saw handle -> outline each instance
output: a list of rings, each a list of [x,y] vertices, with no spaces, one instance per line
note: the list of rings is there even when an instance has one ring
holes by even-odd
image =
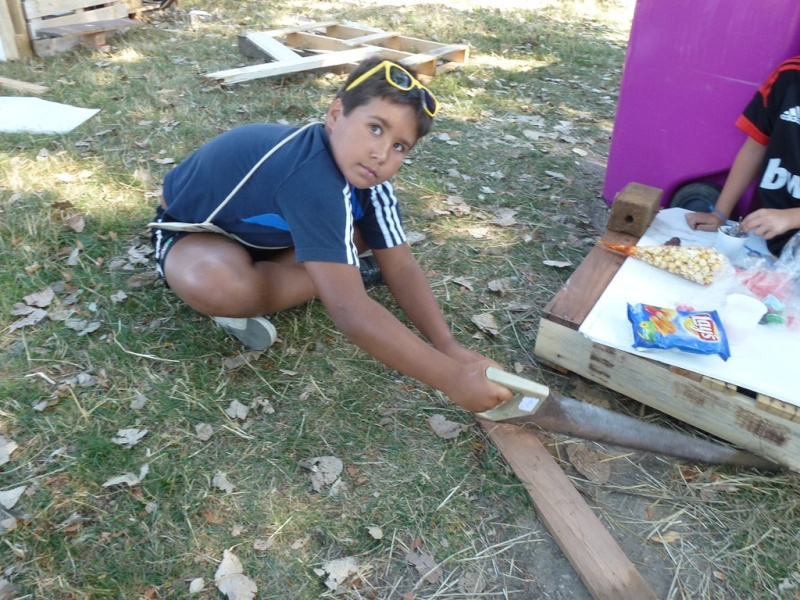
[[[524,395],[541,399],[545,399],[549,394],[549,387],[494,367],[487,367],[486,374],[487,379]]]

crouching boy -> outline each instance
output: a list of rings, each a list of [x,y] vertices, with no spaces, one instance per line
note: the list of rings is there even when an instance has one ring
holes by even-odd
[[[368,58],[353,71],[327,110],[324,124],[313,124],[300,128],[275,124],[252,124],[236,127],[203,145],[165,176],[163,198],[151,227],[158,271],[170,288],[193,309],[207,315],[250,348],[265,349],[278,337],[266,315],[319,298],[338,329],[350,340],[382,363],[441,391],[463,408],[479,413],[511,398],[511,391],[486,379],[484,370],[494,362],[460,345],[447,325],[426,278],[409,249],[390,180],[418,139],[427,134],[440,107],[436,98],[411,72],[391,61]],[[381,276],[397,303],[427,343],[366,294],[363,276],[374,279]],[[371,250],[373,254],[366,261],[361,255]]]

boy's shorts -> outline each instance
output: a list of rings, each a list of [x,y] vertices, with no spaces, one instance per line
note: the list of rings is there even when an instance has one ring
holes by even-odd
[[[169,230],[165,229],[151,228],[151,240],[154,250],[154,260],[158,276],[162,279],[167,287],[169,287],[164,272],[164,265],[168,252],[177,241],[190,234],[190,232]],[[247,250],[254,262],[269,260],[282,250],[252,248],[243,244],[242,246]],[[163,206],[158,206],[156,210],[156,217],[153,222],[162,222],[172,220],[165,213]]]
[[[186,232],[174,231],[163,229],[151,228],[151,240],[154,250],[154,259],[156,268],[158,275],[168,288],[164,272],[164,264],[167,254],[174,243],[189,233]],[[158,206],[156,210],[156,217],[153,222],[163,222],[165,219],[163,207]]]

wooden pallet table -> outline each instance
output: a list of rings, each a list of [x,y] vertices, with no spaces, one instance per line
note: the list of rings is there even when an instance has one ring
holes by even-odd
[[[626,258],[608,251],[598,243],[545,308],[541,317],[534,352],[543,362],[563,371],[573,372],[692,425],[744,449],[760,455],[800,472],[800,409],[791,403],[763,396],[750,390],[661,362],[594,342],[578,331],[580,327]],[[636,244],[638,237],[607,230],[600,241],[618,244]]]
[[[397,33],[353,24],[344,25],[334,21],[309,23],[281,29],[245,34],[240,40],[240,48],[245,55],[262,57],[269,62],[204,74],[206,78],[225,84],[231,84],[261,78],[323,68],[354,64],[370,56],[377,55],[415,69],[421,76],[428,77],[456,68],[468,62],[469,48],[463,44],[445,44],[404,36]]]

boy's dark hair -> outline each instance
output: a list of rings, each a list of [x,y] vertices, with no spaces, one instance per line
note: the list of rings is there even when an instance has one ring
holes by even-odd
[[[385,60],[379,56],[362,61],[350,74],[336,97],[342,100],[344,114],[348,115],[351,111],[359,106],[366,105],[376,97],[381,98],[397,104],[407,105],[413,108],[416,114],[417,122],[417,139],[420,139],[429,133],[433,119],[424,110],[422,92],[418,87],[405,92],[388,83],[383,71],[374,74],[350,90],[345,90],[350,83]],[[408,67],[402,67],[416,79],[417,73]]]

